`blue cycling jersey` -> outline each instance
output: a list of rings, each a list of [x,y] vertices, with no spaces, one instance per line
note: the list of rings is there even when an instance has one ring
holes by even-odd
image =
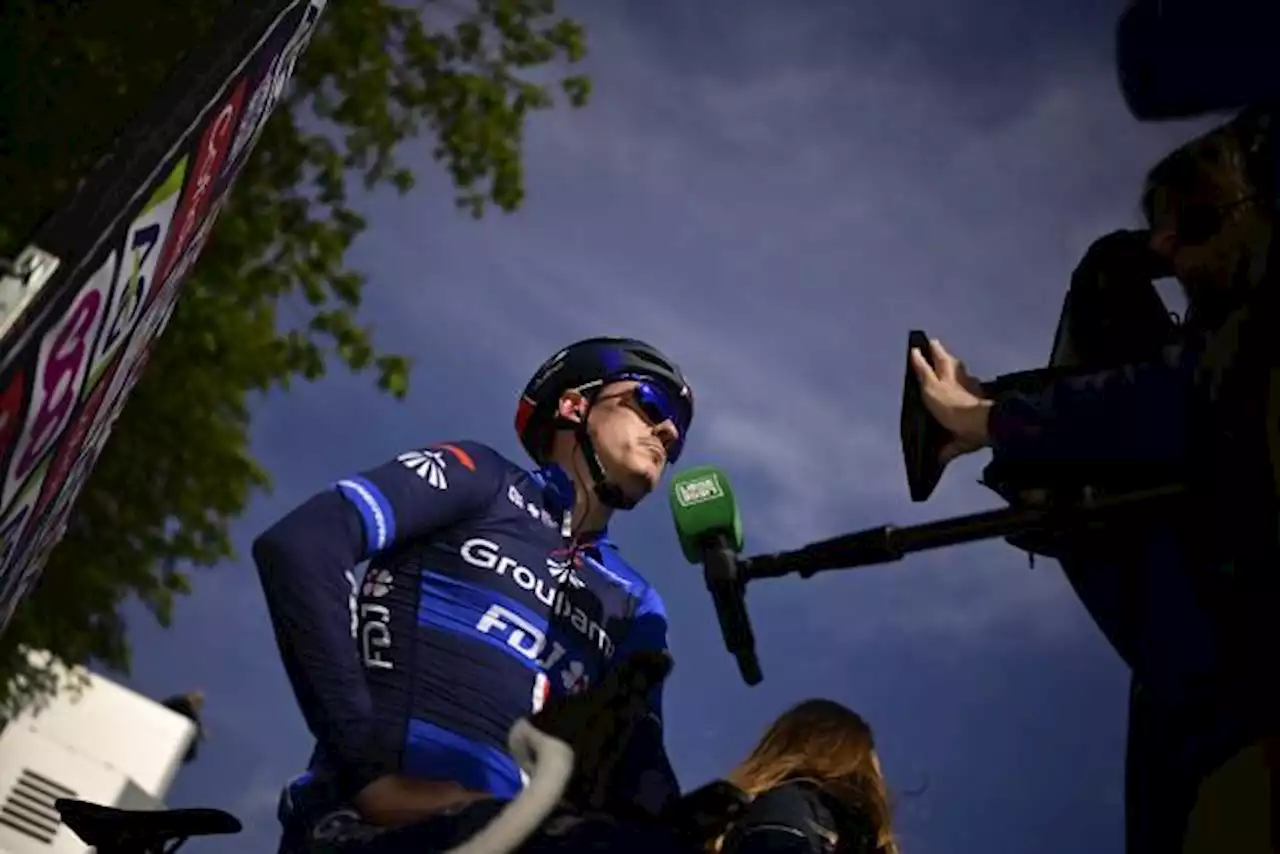
[[[405,453],[381,467],[344,479],[291,512],[254,541],[253,550],[286,669],[317,746],[308,771],[291,784],[282,803],[329,807],[342,803],[374,779],[393,772],[423,779],[454,781],[468,789],[509,798],[522,787],[521,773],[506,749],[506,733],[515,720],[537,710],[548,697],[580,691],[598,680],[614,662],[639,650],[666,650],[667,622],[661,597],[622,557],[604,532],[571,539],[564,521],[573,505],[573,486],[557,467],[528,473],[484,444],[454,441]],[[649,722],[633,738],[617,781],[623,797],[656,811],[678,792],[662,743],[660,690],[654,694]],[[357,585],[354,569],[364,559],[370,564]]]

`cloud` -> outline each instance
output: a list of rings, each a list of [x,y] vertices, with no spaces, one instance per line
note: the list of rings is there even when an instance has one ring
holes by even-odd
[[[1108,70],[1078,60],[1059,68],[1014,112],[978,116],[954,86],[926,73],[907,48],[854,58],[804,50],[824,21],[822,14],[777,19],[753,4],[746,24],[734,29],[737,54],[755,73],[736,76],[661,64],[654,47],[608,19],[588,17],[598,74],[596,99],[587,111],[539,115],[528,138],[530,201],[517,216],[485,224],[483,240],[495,247],[445,300],[430,289],[398,288],[386,294],[406,319],[430,314],[439,328],[466,330],[465,348],[478,349],[480,334],[500,342],[489,361],[514,388],[559,343],[604,331],[648,337],[680,361],[695,383],[699,408],[689,457],[721,463],[753,487],[752,517],[773,544],[829,533],[852,506],[896,504],[904,493],[896,427],[907,328],[921,326],[944,338],[979,372],[998,373],[1043,361],[1071,265],[1099,230],[1125,226],[1144,164],[1169,145],[1170,129],[1139,126],[1126,116]],[[378,235],[376,253],[389,266],[422,266],[424,237],[412,220],[403,218]]]

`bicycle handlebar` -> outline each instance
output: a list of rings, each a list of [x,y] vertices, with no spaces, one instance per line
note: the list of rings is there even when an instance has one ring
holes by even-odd
[[[565,794],[575,769],[575,755],[570,745],[534,727],[528,719],[522,718],[513,725],[508,734],[508,746],[517,763],[530,777],[530,783],[516,798],[506,805],[490,823],[461,845],[449,850],[446,854],[510,854],[526,842],[550,816]]]

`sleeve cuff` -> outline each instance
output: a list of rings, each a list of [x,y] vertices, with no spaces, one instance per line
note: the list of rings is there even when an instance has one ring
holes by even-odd
[[[1017,459],[1027,456],[1028,450],[1043,433],[1042,420],[1036,407],[1024,395],[1010,394],[997,399],[988,414],[988,435],[993,452],[1006,459]]]

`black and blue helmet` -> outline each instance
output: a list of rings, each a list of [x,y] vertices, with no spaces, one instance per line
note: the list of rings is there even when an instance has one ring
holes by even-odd
[[[693,417],[693,396],[691,388],[678,366],[650,344],[634,339],[617,337],[596,337],[574,343],[555,354],[536,371],[521,395],[515,419],[516,431],[525,450],[539,464],[545,463],[556,427],[556,414],[559,400],[566,391],[577,390],[590,399],[594,393],[609,383],[625,380],[637,380],[637,402],[655,422],[671,420],[679,432],[679,438],[668,451],[668,460],[674,463],[678,457]]]

